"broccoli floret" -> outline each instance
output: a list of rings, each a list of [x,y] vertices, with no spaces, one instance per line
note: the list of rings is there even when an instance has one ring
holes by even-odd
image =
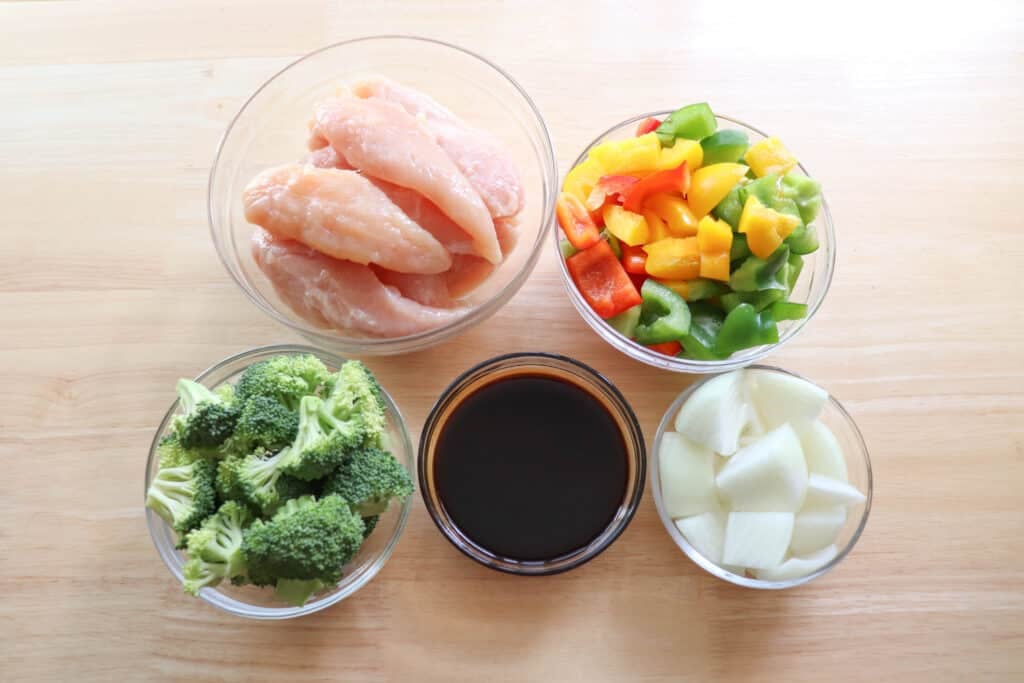
[[[176,434],[172,433],[163,437],[157,446],[156,452],[159,459],[159,466],[161,469],[187,465],[203,457],[202,452],[185,448]]]
[[[268,521],[256,520],[244,534],[242,549],[250,580],[257,585],[271,585],[282,579],[318,580],[327,585],[336,583],[342,575],[342,567],[354,557],[363,539],[364,524],[361,518],[350,509],[346,502],[337,496],[326,496],[318,500],[310,495],[289,501]]]
[[[375,377],[364,364],[358,361],[348,361],[328,380],[328,393],[324,400],[321,412],[321,418],[330,428],[344,435],[351,443],[367,445],[379,445],[386,425],[385,405],[380,387]]]
[[[361,516],[368,517],[383,513],[387,508],[391,498],[405,498],[412,494],[414,487],[411,477],[404,467],[388,452],[375,447],[367,447],[352,452],[344,460],[338,470],[327,479],[324,486],[324,494],[336,494],[348,502]]]
[[[146,506],[153,510],[171,526],[179,536],[179,540],[183,545],[185,534],[200,525],[215,509],[215,491],[214,487],[215,471],[214,463],[201,459],[188,464],[160,469],[150,485],[147,493]]]
[[[320,411],[323,402],[317,396],[304,396],[300,402],[298,431],[295,440],[290,447],[291,457],[281,466],[285,472],[294,476],[308,481],[322,477],[337,468],[343,459],[346,451],[354,445],[349,436],[343,433],[325,429],[320,418]]]
[[[231,456],[218,463],[216,479],[216,490],[222,500],[235,500],[246,504],[265,515],[272,515],[282,503],[290,499],[309,494],[313,491],[312,484],[283,473],[282,467],[292,455],[289,447],[276,454],[272,455],[260,449],[247,456]]]
[[[378,524],[381,515],[373,515],[371,516],[363,518],[364,524],[364,533],[363,535],[364,539],[368,537]]]
[[[276,587],[275,591],[278,598],[287,603],[296,607],[300,607],[305,604],[310,596],[324,588],[327,584],[317,579],[309,580],[287,579],[278,579],[276,583]]]
[[[175,430],[184,448],[212,449],[221,445],[232,435],[239,415],[238,407],[232,402],[228,402],[204,386],[191,380],[180,379],[177,388],[180,402],[185,412],[175,419]]]
[[[244,403],[257,396],[272,398],[291,410],[297,410],[301,397],[316,393],[319,386],[327,382],[330,373],[321,361],[310,353],[301,355],[279,356],[249,366],[241,376],[235,388],[237,399]]]
[[[245,565],[241,549],[244,529],[252,522],[252,515],[246,507],[234,501],[229,501],[221,506],[219,510],[204,521],[201,526],[188,534],[186,545],[189,558],[183,569],[185,592],[198,596],[200,588],[218,585],[222,580],[245,575]]]
[[[263,448],[269,451],[277,451],[290,443],[295,439],[298,427],[298,415],[274,399],[266,396],[255,396],[245,402],[240,412],[234,433],[225,445],[225,449],[232,453],[247,454],[258,448]]]

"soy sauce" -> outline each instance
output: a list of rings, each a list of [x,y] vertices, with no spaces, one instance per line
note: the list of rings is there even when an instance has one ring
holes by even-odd
[[[624,499],[629,472],[627,446],[617,423],[602,402],[585,389],[560,378],[538,374],[522,374],[500,378],[468,395],[450,414],[439,435],[434,458],[434,475],[439,499],[455,525],[478,546],[498,556],[518,561],[544,561],[567,555],[587,545],[609,525]]]

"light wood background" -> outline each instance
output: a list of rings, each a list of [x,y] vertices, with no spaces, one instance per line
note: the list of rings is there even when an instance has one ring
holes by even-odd
[[[1024,172],[1024,12],[1017,3],[788,2],[534,3],[292,2],[0,2],[0,680],[689,681],[1024,681],[1024,347],[1022,179]],[[862,542],[842,566],[819,582],[781,594],[736,589],[704,574],[681,555],[660,526],[649,491],[629,531],[597,561],[566,575],[538,580],[499,575],[463,558],[436,531],[418,500],[395,555],[374,582],[353,598],[314,616],[285,623],[247,623],[181,594],[151,546],[141,508],[143,466],[152,431],[172,397],[172,383],[246,347],[296,339],[249,304],[224,272],[208,239],[204,205],[207,174],[217,139],[245,97],[278,68],[313,48],[360,35],[404,32],[433,36],[466,46],[502,64],[533,95],[552,131],[562,169],[598,131],[634,112],[701,100],[780,135],[824,183],[839,232],[839,263],[832,290],[813,324],[770,362],[814,377],[841,399],[859,422],[871,450],[876,477],[875,506]],[[613,352],[584,325],[564,295],[550,252],[509,307],[460,339],[423,353],[371,363],[407,414],[414,439],[434,398],[461,369],[503,351],[539,349],[571,354],[610,376],[631,400],[650,438],[666,405],[692,378],[657,372]]]

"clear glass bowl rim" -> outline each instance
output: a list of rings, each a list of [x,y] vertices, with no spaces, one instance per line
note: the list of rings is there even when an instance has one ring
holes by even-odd
[[[479,362],[458,375],[441,393],[425,420],[419,443],[417,466],[420,492],[429,515],[435,525],[452,545],[469,558],[490,569],[519,576],[548,576],[570,571],[594,559],[614,543],[628,527],[641,503],[647,476],[647,457],[646,444],[640,424],[631,406],[616,386],[606,377],[591,367],[573,358],[550,352],[516,352],[496,356]],[[439,427],[440,412],[455,395],[464,390],[463,383],[475,377],[484,377],[511,361],[523,361],[522,366],[529,367],[530,360],[535,360],[542,369],[544,362],[564,363],[583,374],[589,382],[607,392],[615,402],[614,408],[629,431],[622,436],[631,441],[636,471],[633,485],[624,497],[625,514],[615,520],[579,554],[570,561],[547,567],[542,563],[528,567],[498,563],[482,553],[478,554],[457,539],[453,526],[444,521],[439,510],[439,505],[428,492],[427,479],[427,445],[433,432]]]
[[[207,184],[207,215],[210,234],[220,261],[231,277],[251,302],[277,322],[300,333],[325,348],[336,347],[347,353],[385,355],[425,349],[463,332],[488,318],[502,308],[524,284],[538,263],[547,228],[553,221],[557,195],[558,167],[553,144],[547,124],[535,103],[522,86],[506,71],[490,60],[470,50],[441,40],[408,34],[380,34],[336,42],[303,55],[282,68],[261,84],[246,100],[232,119],[219,140]],[[231,262],[232,247],[223,244],[217,228],[214,188],[225,147],[239,120],[266,88],[300,64],[325,52],[349,45],[384,40],[414,41],[450,49],[483,63],[507,81],[521,96],[534,116],[543,147],[544,156],[541,160],[544,191],[541,224],[527,258],[518,272],[490,298],[474,307],[458,319],[446,325],[410,335],[388,338],[356,338],[330,333],[320,328],[288,318],[258,296]]]
[[[742,358],[743,350],[723,360],[705,361],[667,356],[647,348],[621,335],[593,312],[576,288],[569,274],[559,246],[560,236],[557,221],[552,226],[553,244],[555,249],[564,287],[579,314],[601,338],[619,351],[634,359],[655,367],[675,372],[700,374],[717,373],[740,368],[755,363],[796,336],[813,317],[823,302],[831,285],[836,265],[837,253],[835,230],[825,194],[823,191],[820,221],[826,237],[816,256],[827,246],[827,260],[824,273],[824,284],[818,289],[819,294],[808,301],[807,315],[787,328],[776,343],[760,347]],[[587,145],[569,168],[574,168],[583,162],[591,149],[609,135],[647,118],[667,116],[676,110],[658,110],[630,117],[608,128]],[[716,119],[740,126],[766,138],[771,136],[761,130],[736,118],[716,113]],[[806,176],[814,178],[803,165],[798,163],[797,168]]]
[[[750,370],[776,372],[803,380],[826,391],[829,403],[839,411],[859,448],[859,454],[863,461],[866,474],[866,498],[861,518],[849,541],[830,562],[817,570],[804,576],[783,581],[767,581],[733,574],[705,557],[686,540],[665,511],[661,491],[658,455],[664,433],[674,427],[674,418],[685,401],[702,385],[718,375],[707,376],[695,382],[674,399],[660,421],[652,448],[651,481],[652,492],[659,517],[666,531],[679,548],[696,564],[709,573],[727,582],[749,588],[771,590],[779,590],[795,587],[812,581],[832,570],[851,552],[864,531],[871,509],[873,494],[873,474],[867,446],[855,421],[842,404],[829,392],[813,381],[794,372],[773,366],[754,364],[745,369]]]
[[[386,545],[357,580],[347,583],[345,577],[338,583],[340,589],[299,607],[272,607],[249,605],[239,608],[210,598],[210,591],[217,592],[217,588],[200,590],[200,599],[224,611],[243,617],[260,620],[275,620],[292,618],[314,613],[337,603],[353,594],[375,577],[390,557],[407,523],[413,497],[409,496],[401,505],[398,521]],[[174,547],[163,544],[156,535],[156,525],[167,525],[163,520],[145,506],[145,497],[160,438],[175,415],[179,402],[176,398],[157,427],[151,444],[143,480],[143,508],[151,539],[159,555],[174,578],[180,582],[182,578]],[[235,363],[263,356],[311,353],[337,367],[346,360],[331,352],[301,344],[274,344],[247,349],[220,360],[197,375],[194,380],[201,383],[204,379]],[[387,406],[395,417],[395,426],[402,437],[403,446],[411,456],[414,452],[404,418],[395,402],[385,389],[381,387]]]

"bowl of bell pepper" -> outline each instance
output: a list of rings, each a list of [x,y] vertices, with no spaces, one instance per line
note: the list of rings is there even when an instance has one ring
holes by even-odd
[[[653,112],[627,119],[602,134],[583,151],[566,176],[557,202],[555,240],[567,292],[582,317],[606,342],[634,359],[674,372],[719,373],[753,363],[796,335],[820,307],[831,282],[836,257],[834,227],[820,186],[781,141],[737,120],[714,113],[707,103],[697,103],[672,111]]]

